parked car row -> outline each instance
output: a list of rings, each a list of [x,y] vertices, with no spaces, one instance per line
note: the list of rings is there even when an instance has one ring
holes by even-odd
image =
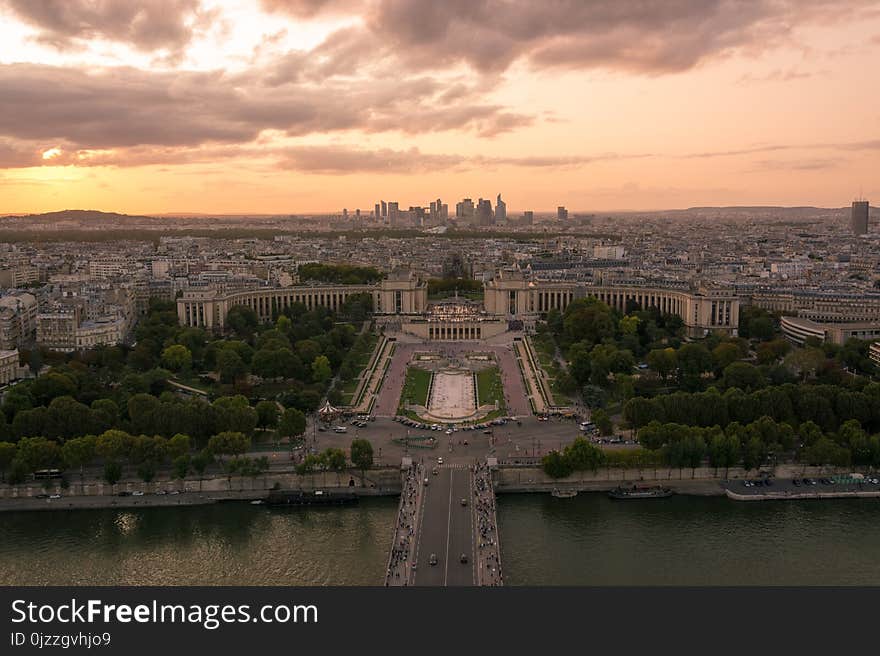
[[[771,487],[774,483],[769,479],[758,479],[756,480],[744,480],[743,483],[745,487],[759,487],[764,486]]]
[[[791,481],[792,485],[796,487],[805,486],[814,486],[818,485],[829,486],[840,484],[840,482],[830,478],[825,477],[816,479],[814,478],[805,477],[803,478],[796,478]],[[758,479],[756,480],[742,480],[743,487],[772,487],[774,484],[771,479]],[[851,482],[873,485],[880,485],[880,479],[873,477],[866,477],[860,480]]]
[[[449,435],[459,431],[467,431],[491,429],[492,426],[499,426],[507,424],[510,421],[517,421],[518,426],[522,423],[513,417],[498,418],[490,421],[460,426],[454,425],[445,426],[437,423],[432,424],[416,421],[407,417],[397,416],[393,419],[404,425],[423,430],[442,431]]]
[[[155,492],[145,492],[138,490],[131,491],[123,490],[116,493],[116,496],[123,497],[139,497],[147,495],[179,495],[181,491],[175,490],[159,490]],[[63,495],[59,494],[40,493],[33,496],[37,499],[61,499]]]

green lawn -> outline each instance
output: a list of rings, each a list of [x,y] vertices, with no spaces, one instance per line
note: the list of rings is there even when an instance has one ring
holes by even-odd
[[[505,408],[503,385],[498,367],[490,367],[476,373],[477,384],[477,395],[479,405],[493,404],[497,399],[500,408]]]
[[[408,367],[404,384],[401,394],[400,403],[400,408],[403,409],[407,402],[418,405],[427,406],[428,391],[433,374],[426,370],[416,367]]]

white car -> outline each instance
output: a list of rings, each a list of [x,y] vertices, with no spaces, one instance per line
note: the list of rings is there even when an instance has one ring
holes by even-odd
[[[132,496],[144,496],[144,492],[142,491],[133,491],[132,494]]]
[[[453,434],[453,430],[451,429],[447,429],[445,432],[446,435],[451,435]]]
[[[443,459],[442,457],[438,457],[437,459],[438,465],[442,465],[443,463]]]

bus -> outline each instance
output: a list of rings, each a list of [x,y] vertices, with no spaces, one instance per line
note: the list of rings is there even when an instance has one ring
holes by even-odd
[[[62,474],[61,470],[57,469],[42,469],[34,472],[33,475],[33,479],[36,480],[57,479],[62,478]]]

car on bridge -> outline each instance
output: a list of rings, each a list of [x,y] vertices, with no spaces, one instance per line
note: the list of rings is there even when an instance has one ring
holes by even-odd
[[[460,502],[461,506],[466,507],[468,504],[468,502],[466,498],[461,498]]]
[[[429,560],[429,564],[433,566],[437,564],[438,560],[436,554],[432,553],[430,556]]]

